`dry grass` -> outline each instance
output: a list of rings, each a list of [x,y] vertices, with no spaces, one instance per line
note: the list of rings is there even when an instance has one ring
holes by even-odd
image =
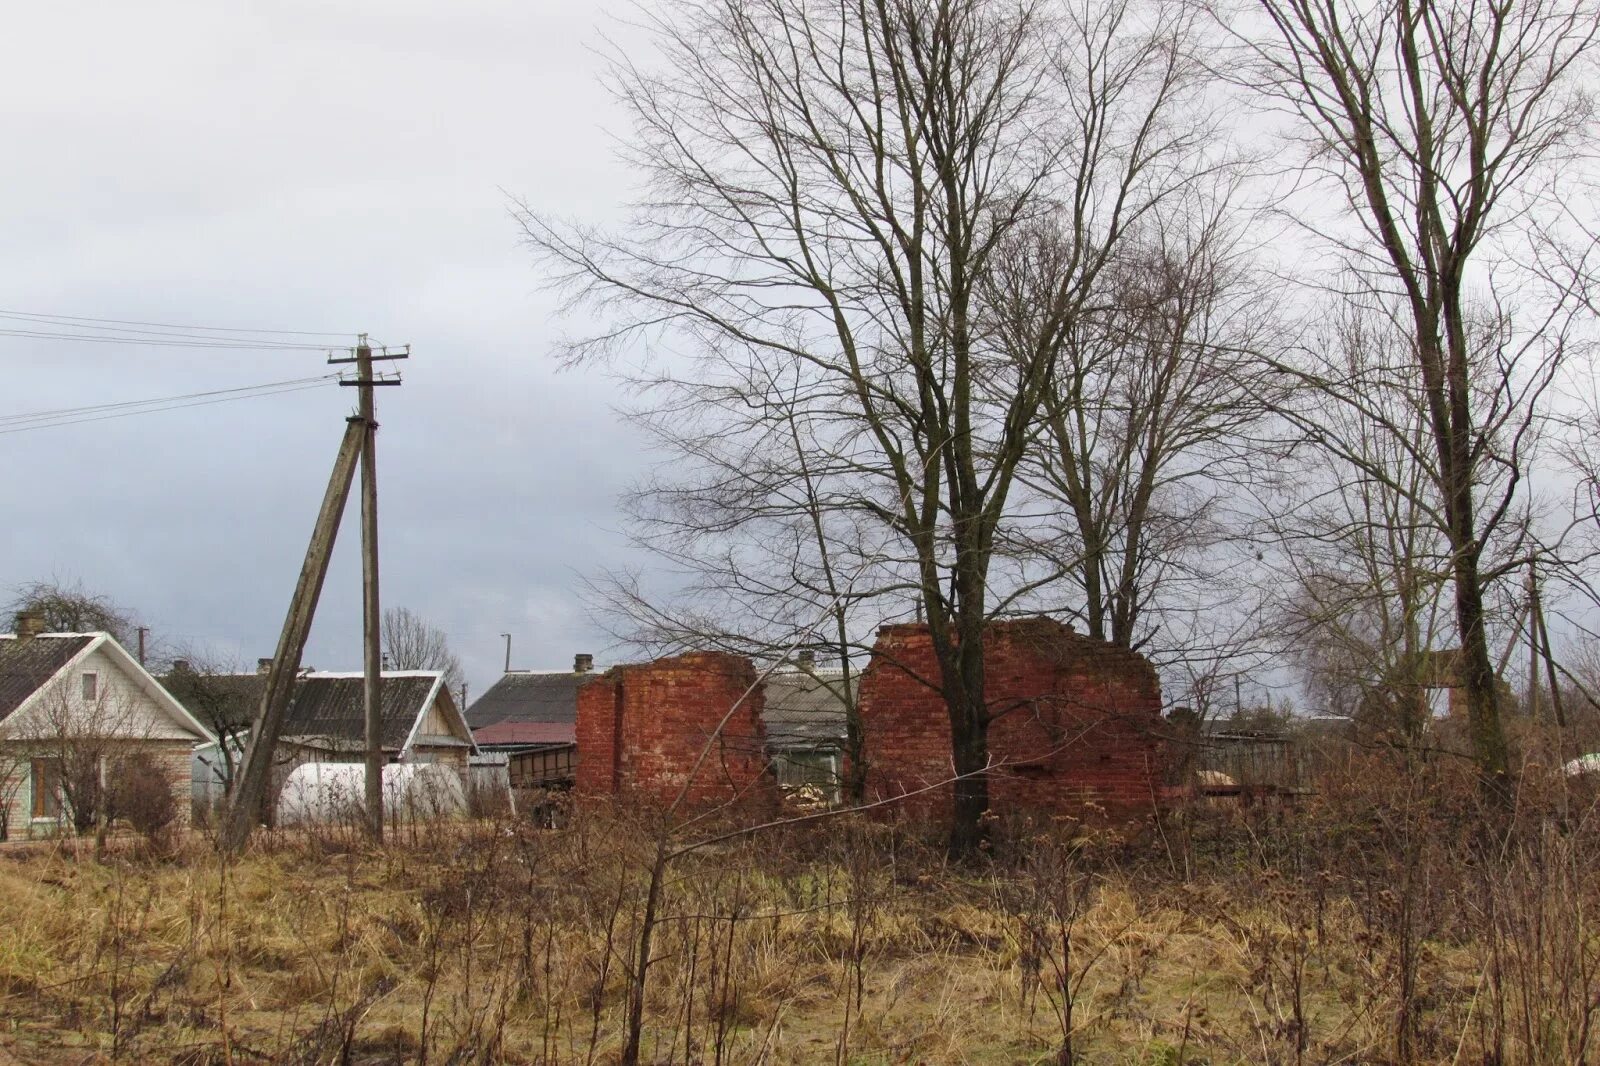
[[[694,852],[669,867],[648,978],[641,1061],[651,1063],[1008,1063],[1449,1062],[1558,1063],[1594,1056],[1587,1030],[1600,998],[1600,948],[1589,920],[1600,893],[1588,823],[1529,823],[1486,852],[1432,806],[1345,809],[1331,787],[1325,804],[1289,819],[1178,818],[1162,837],[1133,842],[1016,827],[983,866],[953,868],[907,832],[848,819]],[[166,858],[143,858],[132,842],[100,864],[66,846],[0,850],[0,1047],[25,1062],[614,1063],[626,1036],[626,1002],[652,844],[648,831],[613,812],[587,812],[559,831],[484,822],[410,835],[378,851],[335,836],[265,838],[242,860],[221,866],[198,836]]]

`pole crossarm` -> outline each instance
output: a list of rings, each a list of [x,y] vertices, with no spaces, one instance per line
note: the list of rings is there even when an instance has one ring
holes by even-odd
[[[330,354],[327,360],[328,365],[356,364],[362,362],[363,358],[370,362],[409,359],[411,346],[407,344],[392,350],[386,346],[365,349],[367,353],[364,358],[362,352],[364,345],[349,349],[350,355],[337,357]]]

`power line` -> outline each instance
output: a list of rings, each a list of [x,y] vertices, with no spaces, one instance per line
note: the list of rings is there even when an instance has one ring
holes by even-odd
[[[82,333],[63,333],[0,328],[0,335],[39,340],[59,340],[92,343],[112,343],[126,345],[217,349],[321,351],[341,345],[314,344],[277,341],[195,337],[182,339],[165,339],[132,335],[118,335],[104,336]]]
[[[25,318],[0,312],[0,320],[9,318],[31,326],[55,326],[65,329],[98,331],[97,333],[72,335],[89,337],[108,334],[114,337],[145,336],[224,344],[250,344],[259,343],[300,347],[324,348],[328,345],[260,338],[234,337],[210,337],[198,332],[139,328],[135,327],[69,323],[39,318]],[[1,328],[20,329],[16,325]]]
[[[343,338],[352,338],[357,336],[355,332],[339,331],[316,331],[265,329],[253,329],[236,327],[202,326],[168,323],[40,313],[0,309],[0,316],[14,318],[80,323],[98,323],[110,325],[139,326],[195,331],[260,334],[269,335],[317,336]]]
[[[247,392],[261,389],[323,382],[339,375],[330,374],[224,389],[220,389],[184,394],[70,408],[62,408],[6,415],[0,415],[0,424],[43,419],[103,411],[113,409],[164,403]]]
[[[216,404],[264,396],[279,395],[311,389],[336,379],[337,373],[315,377],[285,380],[235,388],[108,404],[4,416],[0,416],[0,435],[73,425]]]

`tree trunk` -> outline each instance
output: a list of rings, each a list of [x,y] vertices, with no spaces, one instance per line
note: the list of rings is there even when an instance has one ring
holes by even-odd
[[[1510,762],[1500,711],[1497,681],[1489,654],[1485,629],[1481,582],[1475,553],[1458,551],[1454,569],[1456,618],[1461,637],[1458,678],[1465,692],[1472,748],[1486,794],[1498,804],[1510,800]]]
[[[987,717],[983,652],[983,625],[981,621],[962,627],[970,632],[954,642],[936,633],[933,642],[940,661],[942,689],[950,721],[953,782],[949,844],[950,857],[963,860],[977,855],[984,837],[983,818],[989,808],[988,780]]]

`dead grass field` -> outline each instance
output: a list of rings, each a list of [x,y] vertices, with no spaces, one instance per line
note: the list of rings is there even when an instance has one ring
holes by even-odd
[[[640,1018],[641,1063],[1010,1063],[1582,1062],[1596,1057],[1590,1031],[1600,999],[1595,839],[1585,820],[1560,825],[1532,819],[1489,850],[1467,842],[1423,787],[1414,808],[1397,804],[1357,817],[1333,795],[1291,818],[1199,812],[1131,840],[1059,825],[998,827],[992,862],[953,868],[911,831],[845,818],[694,850],[665,867]],[[199,835],[159,858],[127,839],[100,863],[71,843],[0,848],[0,1048],[20,1062],[329,1063],[616,1063],[623,1050],[654,835],[615,812],[587,812],[559,831],[484,822],[404,833],[380,851],[343,832],[262,838],[242,860],[222,866]]]

